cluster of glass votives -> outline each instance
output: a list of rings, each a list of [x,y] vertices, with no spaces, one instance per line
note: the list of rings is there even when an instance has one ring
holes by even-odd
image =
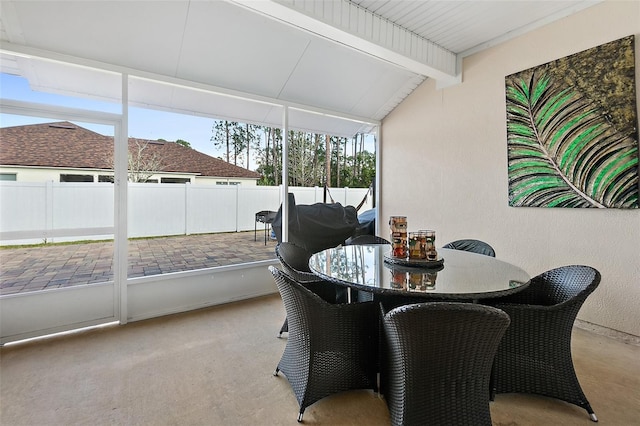
[[[435,270],[415,269],[417,271],[409,272],[391,269],[391,278],[390,282],[391,288],[404,290],[417,291],[426,291],[435,289],[438,272]]]
[[[437,251],[435,247],[435,242],[436,234],[434,230],[422,230],[411,232],[407,232],[408,229],[406,216],[391,216],[389,222],[392,247],[392,256],[397,258],[423,260],[437,260]]]

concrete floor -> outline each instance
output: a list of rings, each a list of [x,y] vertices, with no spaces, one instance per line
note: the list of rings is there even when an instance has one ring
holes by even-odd
[[[180,314],[25,343],[6,345],[0,349],[0,424],[9,426],[72,425],[295,425],[298,408],[294,395],[285,377],[271,375],[286,345],[286,338],[276,338],[285,314],[280,296],[274,295]],[[572,344],[575,367],[584,391],[603,426],[640,425],[640,346],[635,346],[581,329],[575,329]],[[560,401],[531,395],[505,394],[497,396],[490,406],[494,425],[592,425],[585,410]],[[326,398],[309,407],[304,414],[304,425],[389,425],[389,414],[384,400],[371,391],[350,391]]]

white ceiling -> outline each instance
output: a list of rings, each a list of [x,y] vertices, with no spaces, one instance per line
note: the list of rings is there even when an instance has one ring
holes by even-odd
[[[463,57],[595,4],[600,1],[485,1],[267,0],[214,0],[124,1],[66,0],[32,1],[2,0],[0,4],[1,71],[27,76],[33,89],[88,96],[118,101],[121,90],[117,71],[132,75],[129,96],[133,105],[278,126],[282,124],[282,105],[292,106],[289,122],[293,128],[344,135],[370,130],[426,78],[436,78],[439,87],[460,83],[465,78],[460,72],[460,62]],[[336,120],[335,115],[353,120]],[[98,72],[91,68],[100,68],[108,72]]]

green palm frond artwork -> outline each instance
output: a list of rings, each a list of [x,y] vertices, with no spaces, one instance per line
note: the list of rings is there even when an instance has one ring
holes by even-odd
[[[509,202],[510,206],[588,208],[638,208],[639,179],[638,175],[638,140],[635,95],[635,70],[632,63],[631,83],[617,82],[610,99],[615,108],[607,108],[610,90],[590,91],[588,85],[600,83],[584,76],[594,73],[595,67],[571,76],[570,67],[586,65],[597,59],[594,54],[603,52],[602,45],[598,51],[554,62],[506,77],[506,92]],[[628,92],[623,94],[625,99],[615,98],[620,84],[632,91],[630,99]],[[615,46],[604,51],[619,55],[621,47]],[[633,60],[633,37],[621,40],[631,41],[631,56]],[[603,66],[603,72],[611,74],[611,70]],[[617,77],[625,77],[624,72],[617,72]],[[604,76],[596,74],[596,79]],[[628,123],[629,116],[633,122]]]

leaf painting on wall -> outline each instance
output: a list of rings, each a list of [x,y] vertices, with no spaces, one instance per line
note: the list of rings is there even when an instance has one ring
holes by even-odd
[[[639,181],[637,116],[635,93],[635,74],[634,37],[630,36],[595,48],[530,69],[506,77],[506,94],[509,200],[509,206],[589,208],[638,208]]]

